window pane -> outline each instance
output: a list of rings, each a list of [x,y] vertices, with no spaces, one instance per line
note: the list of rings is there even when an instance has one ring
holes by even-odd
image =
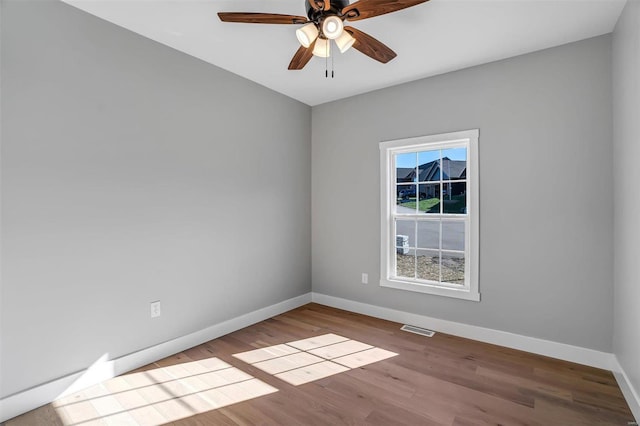
[[[418,153],[418,161],[419,181],[439,181],[441,178],[441,174],[439,165],[440,163],[440,150],[433,150],[431,151],[423,151]]]
[[[403,248],[416,247],[415,242],[415,230],[416,224],[414,220],[396,220],[396,237],[395,235],[396,244],[395,242],[397,248]]]
[[[397,192],[396,213],[405,214],[416,214],[416,185],[397,185]]]
[[[417,250],[417,278],[420,279],[438,282],[440,281],[440,268],[439,251]]]
[[[454,183],[443,183],[443,213],[462,214],[467,214],[466,203],[466,182],[456,182]]]
[[[463,254],[442,253],[442,281],[448,283],[464,285],[465,260]]]
[[[417,156],[415,152],[412,153],[398,154],[396,156],[396,178],[398,183],[409,182],[416,182],[416,166]]]
[[[442,150],[442,168],[443,180],[455,180],[466,179],[466,175],[467,155],[466,148],[454,148]]]
[[[440,249],[439,241],[440,243],[440,220],[433,221],[418,221],[417,224],[417,247],[421,248]]]
[[[442,249],[449,250],[455,250],[464,251],[465,231],[465,223],[460,221],[450,221],[442,220]]]
[[[403,254],[399,252],[396,253],[396,277],[406,277],[414,279],[415,277],[415,250],[409,250],[407,254]]]
[[[440,184],[439,183],[435,184],[419,184],[419,194],[420,200],[418,208],[418,212],[425,213],[431,213],[440,214]]]

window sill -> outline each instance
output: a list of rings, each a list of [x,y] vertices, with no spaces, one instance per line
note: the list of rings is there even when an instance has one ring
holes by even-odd
[[[480,293],[476,291],[475,292],[468,289],[461,289],[442,287],[425,284],[418,284],[410,282],[390,279],[380,279],[380,286],[410,291],[442,296],[456,298],[464,300],[480,302]]]

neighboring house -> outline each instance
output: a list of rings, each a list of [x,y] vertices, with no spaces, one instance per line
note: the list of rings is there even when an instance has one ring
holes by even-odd
[[[451,160],[447,157],[442,158],[442,181],[451,180],[458,180],[466,178],[466,161]],[[419,166],[419,182],[428,181],[436,181],[440,180],[440,160],[435,160]]]
[[[397,177],[397,181],[398,183],[407,182],[413,182],[413,181],[415,174],[415,169],[413,168],[398,168],[396,169]]]
[[[442,169],[442,181],[449,181],[462,180],[466,179],[466,161],[452,160],[445,156],[442,160],[442,167],[440,167],[440,160],[435,160],[418,166],[418,182],[435,182],[440,180],[440,172]],[[416,182],[416,170],[413,168],[396,168],[397,184],[404,183],[411,183]],[[434,185],[424,184],[420,186],[420,198],[438,198],[440,195],[440,185]],[[466,182],[451,183],[451,194],[446,193],[444,194],[453,196],[462,194],[466,192]],[[401,197],[400,191],[411,196],[415,196],[415,189],[411,190],[399,186],[397,190],[398,192],[398,197]],[[448,188],[445,184],[445,192]]]

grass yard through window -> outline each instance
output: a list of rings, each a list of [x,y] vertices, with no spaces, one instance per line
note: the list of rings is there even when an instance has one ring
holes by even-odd
[[[454,195],[456,196],[447,197],[443,200],[444,206],[444,213],[463,213],[466,206],[466,194]],[[418,201],[418,212],[435,213],[440,213],[440,202],[439,198],[429,198]],[[416,197],[408,197],[407,199],[398,199],[398,205],[412,209],[416,208]]]

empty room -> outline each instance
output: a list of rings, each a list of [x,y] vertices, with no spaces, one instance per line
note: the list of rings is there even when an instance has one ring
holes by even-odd
[[[640,175],[640,0],[0,0],[0,423],[6,426],[177,425],[637,425],[640,420],[640,199],[636,188]]]

